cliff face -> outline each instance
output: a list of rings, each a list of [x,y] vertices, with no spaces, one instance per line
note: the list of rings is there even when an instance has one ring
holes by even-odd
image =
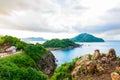
[[[57,65],[56,66],[55,59],[54,55],[50,52],[49,54],[43,54],[41,58],[38,62],[38,63],[41,67],[41,71],[45,74],[49,76],[53,75],[54,71],[55,70]]]

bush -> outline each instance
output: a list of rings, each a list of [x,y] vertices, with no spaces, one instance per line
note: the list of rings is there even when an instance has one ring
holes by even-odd
[[[47,80],[47,78],[42,72],[38,71],[35,69],[33,69],[36,65],[35,61],[27,55],[26,54],[22,54],[21,56],[21,52],[20,54],[14,54],[14,55],[1,58],[0,59],[0,80],[24,80],[22,79],[27,80]]]
[[[47,53],[49,52],[40,45],[39,44],[33,45],[35,44],[29,44],[25,46],[27,47],[24,48],[26,54],[32,58],[33,60],[37,61],[42,57],[40,56],[46,53]]]
[[[71,77],[70,73],[62,72],[58,72],[60,73],[55,73],[51,80],[62,80],[66,78],[67,78],[68,80],[72,78]]]
[[[54,73],[54,74],[51,78],[51,80],[62,80],[68,78],[66,79],[71,79],[71,72],[74,66],[74,62],[68,62],[70,63],[65,63],[63,64],[59,67],[58,67]]]
[[[92,59],[92,55],[90,54],[88,54],[89,61],[90,60]]]
[[[22,79],[27,80],[47,80],[47,76],[45,76],[42,72],[38,71],[37,71],[34,69],[30,67],[29,66],[26,70],[25,69],[23,73],[22,76],[23,74]]]

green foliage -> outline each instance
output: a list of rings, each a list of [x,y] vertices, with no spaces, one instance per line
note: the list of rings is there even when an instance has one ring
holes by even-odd
[[[0,37],[0,44],[3,44],[3,41]]]
[[[58,67],[54,73],[54,74],[51,78],[51,80],[62,80],[66,78],[69,80],[70,78],[71,80],[71,72],[74,66],[74,62],[68,62],[70,63],[65,63],[63,64],[59,67]]]
[[[92,55],[90,54],[88,54],[89,61],[90,60],[92,59]]]
[[[23,75],[22,79],[27,80],[47,80],[47,76],[45,76],[42,72],[38,71],[37,71],[34,69],[29,67],[25,70],[24,70],[22,75]]]
[[[86,74],[86,70],[85,67],[82,66],[81,71],[82,74]]]
[[[40,56],[46,53],[47,53],[49,52],[45,49],[39,44],[34,44],[36,45],[32,44],[30,44],[26,45],[26,47],[24,49],[27,55],[28,55],[33,59],[36,61],[37,61],[42,57]]]
[[[41,55],[46,54],[44,53],[48,53],[48,51],[41,46],[43,45],[36,43],[38,44],[33,45],[35,44],[28,44],[15,37],[9,36],[6,35],[6,36],[1,37],[0,39],[2,44],[6,43],[10,43],[12,47],[13,46],[16,46],[17,48],[17,50],[21,50],[21,49],[25,51],[26,54],[30,56],[30,57],[36,61],[40,59]]]
[[[73,64],[74,63],[78,60],[82,58],[82,56],[78,57],[77,57],[72,60]]]
[[[77,36],[71,39],[72,41],[79,42],[103,42],[105,41],[101,38],[98,38],[92,35],[85,33],[81,33],[83,34],[80,34]]]
[[[60,73],[55,73],[51,80],[62,80],[66,78],[70,79],[71,77],[70,73],[62,72],[58,72]]]
[[[28,56],[29,55],[23,54],[21,56],[21,52],[20,54],[17,54],[10,56],[2,58],[0,58],[0,80],[9,80],[7,79],[12,80],[23,80],[21,79],[28,80],[47,80],[47,78],[42,72],[38,71],[35,69],[33,69],[35,65],[36,65],[34,60]]]
[[[10,36],[6,35],[7,36],[4,36],[0,38],[2,42],[0,43],[2,44],[7,43],[11,43],[12,46],[16,46],[18,50],[23,49],[25,48],[23,47],[27,44],[26,43],[15,37]]]
[[[41,46],[43,45],[36,43],[38,44],[33,45],[35,44],[28,44],[15,37],[9,36],[4,36],[0,38],[0,45],[4,45],[3,44],[7,43],[11,44],[8,46],[16,46],[17,48],[17,50],[21,50],[21,49],[25,51],[23,53],[19,53],[9,56],[1,58],[0,59],[0,80],[46,80],[48,79],[47,76],[46,76],[41,72],[36,70],[40,70],[41,67],[38,63],[37,65],[38,61],[39,60],[40,60],[42,55],[44,54],[48,54],[49,53],[46,49]],[[35,68],[36,66],[37,68],[37,69]]]
[[[64,80],[62,79],[69,80],[78,80],[76,78],[72,78],[71,75],[71,73],[74,67],[75,62],[83,57],[81,56],[79,57],[78,57],[72,60],[72,62],[68,62],[63,64],[56,69],[53,76],[52,75],[51,80]],[[85,72],[85,71],[84,70],[84,72]]]
[[[19,80],[19,76],[17,76],[21,74],[19,73],[22,73],[20,69],[21,68],[18,68],[15,64],[8,61],[4,61],[0,62],[0,79],[3,80],[9,80],[7,79],[11,80],[15,80],[15,79]]]
[[[74,80],[78,80],[75,78],[71,79]]]
[[[119,74],[120,76],[120,71],[116,69],[115,72]]]
[[[14,64],[10,62],[7,61],[5,64],[3,63],[4,64],[0,63],[0,71],[1,69],[0,74],[0,79],[3,80],[24,80],[22,79],[27,80],[47,80],[47,77],[41,72],[34,70],[36,69],[31,68],[27,68],[23,70],[24,69],[21,69]]]
[[[27,55],[25,54],[20,53],[18,54],[14,54],[14,55],[3,58],[0,59],[1,60],[6,59],[4,60],[10,61],[17,65],[18,67],[25,68],[29,66],[32,67],[36,66],[35,65],[35,61]]]
[[[72,41],[68,39],[61,39],[63,40],[57,39],[51,39],[53,40],[49,40],[44,43],[43,44],[44,47],[49,48],[67,48],[73,46],[71,47],[75,47],[79,45],[77,44],[76,44]]]

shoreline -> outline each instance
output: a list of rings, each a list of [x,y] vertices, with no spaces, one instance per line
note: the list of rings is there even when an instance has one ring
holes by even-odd
[[[62,50],[73,49],[74,48],[81,47],[83,45],[79,45],[77,46],[70,46],[66,48],[45,48],[49,51]]]

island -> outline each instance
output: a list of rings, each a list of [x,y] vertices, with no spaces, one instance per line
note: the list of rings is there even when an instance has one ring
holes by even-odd
[[[74,48],[79,46],[81,45],[77,44],[69,39],[60,39],[62,40],[58,39],[51,39],[53,40],[49,40],[44,43],[43,44],[44,47],[48,50],[55,50],[68,49]]]
[[[87,33],[83,33],[81,34],[80,34],[70,39],[73,41],[76,42],[103,42],[105,41],[101,38],[99,38]]]

